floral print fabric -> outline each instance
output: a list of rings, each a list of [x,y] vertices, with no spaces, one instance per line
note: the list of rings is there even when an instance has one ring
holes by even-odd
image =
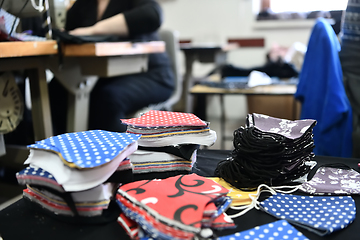
[[[360,194],[360,173],[352,169],[348,169],[329,167],[320,167],[310,181],[308,181],[302,184],[299,189],[304,192],[316,195],[341,195]]]
[[[254,114],[248,114],[247,122],[249,127],[253,126],[263,132],[274,133],[278,134],[290,139],[296,139],[302,137],[306,133],[312,130],[317,121],[308,119],[309,120],[297,120],[293,121],[285,119],[276,118],[272,117],[262,114],[252,113]]]

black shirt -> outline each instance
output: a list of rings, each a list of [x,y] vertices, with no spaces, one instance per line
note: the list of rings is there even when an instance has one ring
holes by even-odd
[[[110,0],[110,1],[101,18],[101,20],[111,17],[120,13],[123,13],[129,30],[129,36],[126,38],[121,38],[121,40],[134,41],[154,41],[159,40],[157,32],[162,23],[162,10],[158,3],[154,0]],[[94,25],[97,21],[97,0],[77,0],[67,13],[65,29],[68,31],[81,27],[88,27]],[[170,74],[171,68],[169,59],[167,55],[162,53],[160,54],[149,54],[148,72],[155,69],[159,70],[163,73],[157,73],[154,80],[162,83],[170,87],[174,87],[174,79],[172,74]]]
[[[160,7],[156,1],[152,0],[110,0],[110,1],[102,16],[101,20],[111,17],[120,13],[123,13],[129,29],[129,39],[134,39],[141,38],[145,40],[154,40],[150,36],[146,37],[143,35],[151,35],[161,26],[162,20],[162,12]],[[77,0],[67,14],[65,29],[69,31],[79,27],[86,27],[94,25],[97,21],[97,0]]]

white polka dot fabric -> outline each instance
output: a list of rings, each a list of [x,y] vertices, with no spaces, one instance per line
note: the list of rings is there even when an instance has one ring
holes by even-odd
[[[18,173],[16,174],[37,177],[47,179],[49,179],[53,181],[57,181],[56,180],[53,176],[53,175],[46,171],[41,168],[36,167],[32,166],[29,166],[22,170]]]
[[[36,143],[28,146],[29,148],[53,151],[60,154],[70,167],[74,167],[82,169],[98,167],[111,161],[129,145],[138,140],[142,134],[120,133],[98,130],[68,133],[52,137],[39,141]]]
[[[256,227],[252,229],[230,235],[217,238],[219,240],[257,240],[263,239],[272,240],[279,240],[283,239],[290,240],[303,240],[308,239],[300,232],[292,226],[285,220],[280,220],[275,222]]]
[[[150,110],[150,111],[142,115],[138,118],[125,119],[121,119],[122,122],[128,125],[140,127],[154,127],[187,126],[207,126],[207,124],[195,115],[191,113],[174,112],[168,111],[164,111]]]
[[[53,175],[50,173],[41,168],[34,166],[29,166],[24,169],[17,173],[16,172],[16,177],[19,183],[24,185],[27,184],[36,184],[41,185],[48,186],[52,188],[61,192],[65,192],[61,185],[59,185]]]
[[[284,194],[275,194],[264,201],[260,203],[260,209],[280,219],[283,219],[305,228],[322,236],[347,227],[355,219],[356,211],[355,202],[351,196],[335,196],[331,197],[315,196],[304,196]]]

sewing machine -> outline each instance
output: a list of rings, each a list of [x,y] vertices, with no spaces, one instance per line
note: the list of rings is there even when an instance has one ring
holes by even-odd
[[[70,0],[2,0],[2,7],[3,9],[19,18],[26,17],[42,16],[47,10],[51,19],[51,24],[53,28],[63,28],[65,23],[66,11],[70,3]]]

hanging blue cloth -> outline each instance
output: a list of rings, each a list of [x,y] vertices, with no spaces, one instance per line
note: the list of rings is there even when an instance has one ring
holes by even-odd
[[[302,106],[300,119],[313,119],[317,121],[317,126],[313,128],[315,146],[314,153],[318,155],[342,157],[351,157],[352,151],[352,110],[344,88],[342,71],[338,53],[340,50],[340,43],[330,24],[324,18],[319,18],[312,30],[302,69],[299,77],[299,81],[295,98],[301,102]]]

